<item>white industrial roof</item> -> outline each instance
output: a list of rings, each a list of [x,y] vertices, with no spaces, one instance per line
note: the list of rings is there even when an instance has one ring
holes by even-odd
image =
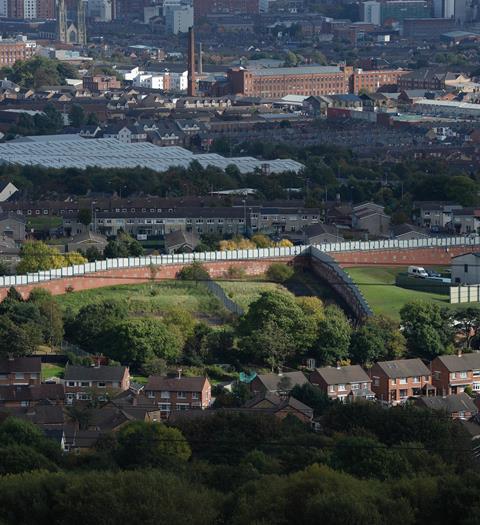
[[[91,166],[97,166],[101,168],[123,168],[144,167],[160,172],[164,171],[173,166],[187,167],[193,161],[198,161],[204,168],[209,165],[224,169],[229,165],[233,164],[237,166],[241,173],[248,173],[267,164],[270,172],[299,171],[303,168],[302,164],[290,159],[281,159],[266,161],[248,157],[226,158],[217,154],[201,154],[195,155],[188,150],[177,146],[163,147],[144,142],[140,143],[124,143],[114,139],[84,139],[74,135],[63,139],[52,136],[37,137],[33,140],[9,142],[0,144],[0,162],[12,164],[27,165],[39,165],[52,168],[63,168],[74,167],[82,169]]]

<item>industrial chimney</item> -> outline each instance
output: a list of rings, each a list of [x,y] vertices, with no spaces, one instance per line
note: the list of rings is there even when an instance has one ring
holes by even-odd
[[[188,33],[188,80],[187,95],[191,97],[196,96],[196,89],[195,66],[195,47],[194,28],[190,26]]]
[[[202,55],[203,53],[202,48],[202,44],[203,43],[199,42],[198,61],[198,74],[199,76],[203,75],[203,59]]]

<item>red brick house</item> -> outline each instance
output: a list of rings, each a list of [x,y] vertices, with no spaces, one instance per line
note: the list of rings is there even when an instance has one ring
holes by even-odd
[[[5,385],[37,385],[41,383],[41,359],[38,357],[16,357],[14,358],[10,358],[0,359],[0,386]]]
[[[89,401],[94,395],[100,399],[105,399],[110,395],[115,395],[122,391],[127,390],[130,386],[130,376],[128,367],[120,366],[87,366],[69,365],[68,363],[65,369],[63,383],[65,387],[65,396],[67,404],[71,404],[75,401]]]
[[[377,362],[374,364],[370,371],[370,376],[372,380],[372,389],[379,401],[391,405],[399,404],[412,397],[416,397],[434,392],[432,385],[432,376],[430,370],[419,358]]]
[[[256,395],[262,393],[269,392],[283,394],[288,394],[296,385],[301,386],[306,383],[308,383],[306,376],[301,371],[294,371],[292,372],[286,372],[279,374],[261,374],[256,376],[250,383],[250,389],[252,393]]]
[[[162,417],[168,417],[171,411],[182,411],[190,409],[206,409],[210,405],[211,399],[211,385],[207,377],[182,377],[180,376],[174,377],[150,376],[144,390],[147,398],[155,401],[159,407]]]
[[[352,366],[334,367],[325,367],[315,369],[310,376],[310,382],[324,392],[329,398],[343,401],[360,399],[369,400],[375,399],[375,395],[371,388],[372,381],[365,371],[358,365],[350,365]]]
[[[47,403],[53,405],[63,405],[65,396],[63,384],[36,384],[34,385],[10,385],[0,386],[0,407],[10,408],[27,407],[33,407],[40,403]]]
[[[432,374],[432,381],[438,393],[442,395],[457,394],[463,392],[466,386],[470,386],[474,392],[480,392],[480,352],[476,352],[467,354],[438,356],[431,362]]]
[[[453,394],[445,396],[422,396],[415,399],[415,404],[420,407],[428,408],[434,410],[445,412],[453,419],[469,420],[478,413],[478,409],[473,399],[467,393],[462,393],[458,394]]]
[[[289,415],[293,416],[305,423],[311,422],[313,418],[313,409],[291,396],[287,397],[280,396],[270,392],[265,392],[246,402],[244,409],[248,409],[252,412],[246,411],[248,413],[274,415],[276,418],[283,419]]]

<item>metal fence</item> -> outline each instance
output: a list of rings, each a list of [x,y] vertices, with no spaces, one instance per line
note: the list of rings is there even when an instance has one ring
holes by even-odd
[[[236,315],[241,316],[244,314],[244,310],[236,303],[230,298],[226,295],[225,291],[217,282],[210,280],[202,281],[208,289],[223,305],[228,311]]]
[[[114,269],[138,268],[152,266],[162,266],[178,264],[188,264],[194,261],[205,262],[265,259],[283,257],[293,257],[304,254],[309,255],[310,245],[264,248],[244,250],[205,252],[186,254],[178,254],[110,259],[22,275],[0,276],[0,287],[18,286],[96,273]],[[473,246],[480,245],[480,236],[458,236],[456,237],[438,237],[424,239],[400,240],[358,241],[331,243],[313,246],[319,250],[329,253],[408,249],[417,248],[442,247],[446,249],[456,246]]]

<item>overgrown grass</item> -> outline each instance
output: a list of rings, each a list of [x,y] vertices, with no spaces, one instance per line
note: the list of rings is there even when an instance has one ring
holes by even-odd
[[[62,365],[47,363],[42,363],[41,373],[41,377],[42,381],[52,377],[57,377],[62,378],[64,373],[64,366]]]
[[[269,282],[253,281],[249,280],[241,281],[227,281],[219,280],[218,283],[223,289],[227,295],[231,299],[245,310],[247,310],[250,304],[260,297],[261,292],[274,291],[279,291],[287,294],[291,294],[285,287],[279,284]]]
[[[200,283],[191,283],[180,281],[168,281],[153,284],[149,283],[136,285],[121,285],[69,293],[57,297],[59,305],[64,309],[70,308],[74,313],[86,305],[110,299],[125,301],[132,315],[160,315],[173,309],[181,309],[193,313],[224,315],[223,305]]]
[[[433,302],[442,306],[450,306],[448,295],[443,295],[421,291],[406,289],[395,286],[395,278],[398,273],[405,272],[407,268],[367,267],[357,267],[355,268],[348,268],[347,271],[359,287],[374,313],[379,314],[387,315],[396,320],[400,319],[399,313],[402,307],[407,303],[416,300],[421,300]]]

